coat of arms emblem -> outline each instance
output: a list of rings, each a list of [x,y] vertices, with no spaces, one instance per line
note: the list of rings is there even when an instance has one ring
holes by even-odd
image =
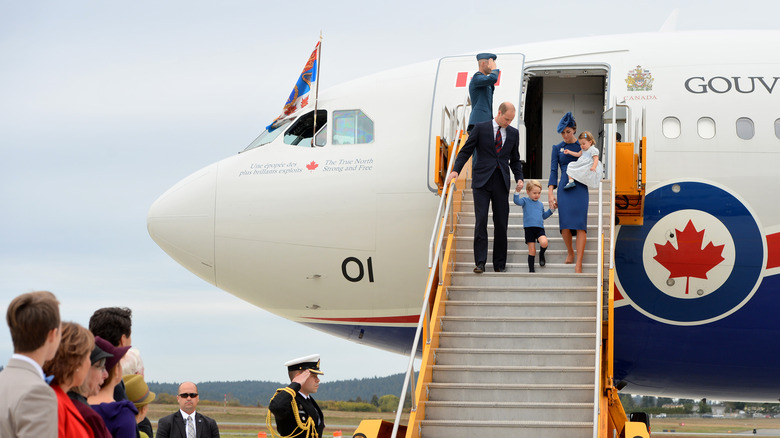
[[[633,70],[629,71],[626,79],[627,87],[627,91],[652,91],[653,77],[649,70],[644,69],[639,65]]]

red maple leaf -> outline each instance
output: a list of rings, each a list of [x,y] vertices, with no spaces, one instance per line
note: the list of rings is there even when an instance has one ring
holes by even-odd
[[[307,96],[301,100],[301,108],[307,106],[309,98],[309,96]]]
[[[306,168],[310,170],[315,170],[318,166],[318,164],[314,161],[312,161],[312,162],[306,165]]]
[[[710,241],[706,247],[702,248],[704,234],[705,230],[697,231],[690,219],[683,231],[677,230],[677,249],[668,241],[665,245],[655,244],[657,255],[653,258],[670,271],[669,278],[687,277],[686,290],[687,295],[690,277],[707,279],[707,272],[725,260],[721,255],[725,245],[714,246]]]

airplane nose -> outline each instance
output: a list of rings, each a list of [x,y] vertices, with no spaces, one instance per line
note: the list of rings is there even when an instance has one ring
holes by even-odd
[[[172,258],[192,272],[210,283],[215,284],[215,269],[214,244],[216,183],[218,164],[216,163],[193,174],[179,182],[157,199],[150,208],[147,218],[148,231],[153,240]]]

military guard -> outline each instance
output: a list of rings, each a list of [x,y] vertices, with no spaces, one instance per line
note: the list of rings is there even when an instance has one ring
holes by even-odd
[[[319,354],[315,354],[291,360],[285,363],[291,383],[286,387],[278,389],[269,403],[269,412],[267,416],[267,426],[273,437],[273,429],[271,423],[271,413],[275,417],[278,433],[283,437],[322,438],[325,426],[323,413],[311,395],[317,392],[319,385],[319,375],[324,374],[320,370],[320,358]]]
[[[474,74],[469,84],[469,93],[472,108],[467,129],[470,133],[472,128],[478,123],[493,119],[493,114],[492,110],[495,85],[498,81],[500,72],[495,63],[497,56],[491,53],[480,53],[476,55],[479,71]]]

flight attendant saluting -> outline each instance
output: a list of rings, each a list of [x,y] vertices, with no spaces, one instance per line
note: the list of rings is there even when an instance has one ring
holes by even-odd
[[[562,136],[563,141],[552,148],[551,167],[550,176],[548,184],[548,197],[551,208],[558,208],[560,231],[568,252],[565,264],[575,263],[575,272],[582,273],[583,256],[586,244],[587,217],[589,200],[588,187],[575,180],[575,187],[565,190],[557,190],[558,198],[555,193],[556,186],[562,188],[568,183],[567,166],[577,158],[562,152],[566,150],[579,152],[581,148],[576,136],[576,123],[571,112],[567,112],[560,121],[557,130]],[[573,236],[576,232],[576,263],[573,245]],[[560,167],[560,179],[558,171]]]

